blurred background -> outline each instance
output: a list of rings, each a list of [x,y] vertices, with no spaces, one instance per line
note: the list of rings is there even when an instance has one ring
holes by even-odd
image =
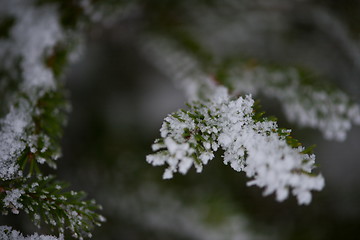
[[[172,81],[154,66],[148,56],[144,56],[140,40],[145,32],[160,29],[171,32],[173,28],[186,29],[187,33],[214,55],[222,57],[238,54],[265,62],[286,66],[302,67],[321,77],[321,80],[335,85],[350,95],[356,102],[360,103],[360,49],[359,34],[360,2],[356,0],[280,1],[141,1],[140,5],[131,7],[107,24],[97,24],[86,33],[85,47],[81,58],[67,70],[65,82],[69,90],[72,109],[63,139],[63,156],[58,165],[59,179],[69,181],[76,190],[84,190],[101,204],[107,221],[102,227],[95,229],[93,239],[155,240],[176,239],[239,239],[287,239],[291,240],[332,239],[357,239],[360,226],[360,147],[360,126],[353,127],[344,142],[325,141],[319,131],[297,127],[287,122],[276,101],[259,96],[266,113],[279,117],[279,126],[293,128],[293,135],[307,146],[316,144],[315,153],[326,182],[325,190],[313,193],[313,202],[308,206],[298,206],[293,197],[279,204],[273,196],[262,197],[262,190],[255,187],[246,187],[247,180],[243,173],[238,173],[223,164],[219,155],[199,175],[192,169],[185,177],[179,174],[170,180],[162,180],[163,167],[155,168],[145,162],[145,156],[150,153],[153,140],[158,137],[163,118],[168,114],[184,107],[186,100],[183,92],[175,87]]]

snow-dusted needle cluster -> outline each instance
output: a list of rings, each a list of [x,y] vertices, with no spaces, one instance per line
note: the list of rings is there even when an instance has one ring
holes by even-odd
[[[307,150],[298,144],[292,144],[289,130],[279,129],[276,122],[256,115],[254,108],[254,101],[250,95],[231,100],[225,88],[219,86],[214,96],[210,100],[191,104],[189,110],[181,110],[166,117],[160,131],[162,136],[152,146],[154,153],[147,156],[147,161],[153,165],[167,165],[163,178],[171,178],[176,171],[185,175],[193,164],[199,173],[203,166],[214,158],[214,153],[221,147],[224,152],[224,164],[229,164],[235,171],[244,171],[248,177],[252,179],[248,184],[265,188],[264,195],[275,193],[277,201],[282,201],[288,197],[290,191],[296,196],[299,204],[309,204],[311,200],[311,190],[322,190],[325,181],[321,175],[314,175],[312,171],[315,161],[315,155],[307,153]]]
[[[40,235],[36,233],[32,235],[28,236],[23,236],[23,234],[16,230],[14,230],[10,227],[6,226],[0,226],[0,239],[5,240],[62,240],[65,238],[61,237],[58,238],[58,237],[47,235]]]

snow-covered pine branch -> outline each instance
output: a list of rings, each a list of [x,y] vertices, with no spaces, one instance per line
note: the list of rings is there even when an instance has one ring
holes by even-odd
[[[214,154],[220,147],[224,152],[224,165],[229,164],[235,171],[244,171],[251,180],[247,185],[255,185],[265,188],[264,195],[275,193],[277,201],[282,201],[288,197],[289,191],[298,198],[298,204],[309,204],[311,200],[311,190],[322,190],[325,181],[321,175],[314,175],[312,171],[315,161],[315,155],[311,154],[296,141],[291,138],[289,130],[278,128],[277,123],[256,113],[254,109],[254,101],[250,95],[231,100],[225,87],[218,87],[214,96],[207,101],[196,102],[189,105],[190,110],[181,110],[166,117],[160,131],[162,137],[156,140],[152,147],[155,153],[147,156],[147,161],[153,165],[167,165],[163,178],[172,178],[174,172],[186,173],[193,164],[198,172],[202,172],[202,167],[214,158]]]
[[[39,228],[44,224],[47,224],[53,232],[63,235],[67,229],[75,238],[91,237],[91,231],[94,226],[100,226],[104,219],[101,215],[94,211],[102,208],[93,201],[84,201],[86,194],[83,192],[65,191],[68,185],[62,182],[56,181],[55,176],[44,176],[38,175],[37,177],[20,179],[13,181],[5,181],[2,185],[2,190],[7,196],[1,195],[0,198],[4,205],[0,207],[1,212],[6,215],[9,211],[17,215],[21,210],[29,215],[33,223]]]
[[[78,55],[77,44],[79,40],[80,22],[92,17],[93,11],[89,10],[90,2],[68,3],[61,7],[62,2],[50,1],[50,3],[32,0],[16,0],[12,1],[0,0],[0,59],[2,63],[0,67],[0,91],[1,95],[0,122],[0,205],[3,214],[25,212],[38,227],[42,223],[47,224],[51,230],[61,235],[67,230],[76,238],[91,237],[90,232],[94,225],[98,225],[105,219],[96,212],[101,208],[92,201],[84,201],[84,193],[64,190],[66,184],[54,180],[54,176],[42,176],[47,167],[56,169],[56,161],[61,154],[60,142],[69,107],[60,77],[64,70],[64,66]],[[25,238],[19,233],[7,227],[2,227],[1,239],[57,239],[53,237],[40,236],[36,234]],[[68,11],[74,10],[79,14],[65,19],[63,14],[69,17]]]
[[[46,59],[53,57],[56,45],[63,41],[65,36],[58,19],[58,13],[55,6],[43,6],[35,7],[33,1],[1,1],[1,14],[9,19],[14,19],[8,30],[8,38],[0,39],[0,59],[4,62],[1,79],[8,84],[3,86],[6,92],[5,105],[2,110],[2,115],[0,133],[1,144],[0,149],[0,179],[15,179],[23,175],[18,160],[23,154],[32,155],[34,160],[40,164],[48,163],[51,167],[55,167],[54,160],[60,155],[58,151],[49,152],[50,143],[56,141],[49,134],[41,123],[35,119],[43,120],[44,115],[51,115],[52,125],[62,125],[63,117],[59,116],[65,110],[62,104],[58,104],[55,108],[44,110],[47,106],[41,103],[46,96],[62,91],[57,82],[51,67],[46,65]],[[47,159],[40,155],[48,155]],[[57,114],[53,111],[57,110]]]

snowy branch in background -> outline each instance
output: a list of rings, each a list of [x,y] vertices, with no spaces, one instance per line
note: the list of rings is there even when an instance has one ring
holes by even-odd
[[[350,97],[340,90],[325,85],[321,87],[315,86],[313,81],[305,83],[299,73],[296,69],[285,69],[279,70],[273,69],[262,66],[254,66],[243,64],[243,66],[231,69],[229,75],[229,82],[236,93],[251,93],[255,95],[259,93],[269,97],[277,99],[282,106],[289,121],[296,123],[300,126],[309,127],[320,130],[326,139],[342,141],[346,139],[346,135],[353,124],[360,125],[360,106],[351,101]]]
[[[146,229],[148,234],[153,231],[157,233],[160,232],[166,234],[167,239],[179,238],[182,239],[215,240],[223,239],[234,240],[262,240],[279,239],[273,234],[264,235],[260,232],[254,232],[250,231],[250,222],[242,213],[234,212],[222,194],[217,191],[213,197],[202,194],[199,200],[193,199],[189,202],[181,199],[176,191],[167,190],[160,188],[157,182],[147,181],[139,186],[131,186],[131,191],[128,190],[128,185],[119,174],[115,174],[118,183],[115,187],[110,184],[106,184],[106,188],[100,189],[102,201],[107,207],[104,211],[113,219],[126,219],[127,222],[132,222],[138,227],[142,229]],[[212,199],[212,203],[204,204],[203,199]],[[116,238],[118,235],[115,233],[112,235]],[[121,164],[120,168],[124,168]],[[136,160],[136,158],[130,160]]]
[[[268,97],[277,99],[282,106],[288,120],[304,127],[309,127],[320,130],[326,139],[342,141],[346,139],[347,132],[350,131],[353,124],[360,125],[360,106],[351,100],[349,96],[342,91],[333,86],[323,83],[318,83],[315,79],[311,79],[301,70],[294,68],[278,68],[267,65],[262,65],[251,59],[247,61],[242,59],[216,64],[219,66],[210,67],[211,71],[206,75],[202,69],[207,68],[199,63],[198,58],[194,52],[189,53],[185,46],[160,38],[155,38],[144,44],[144,51],[156,66],[184,90],[189,100],[194,100],[208,98],[214,93],[214,86],[208,83],[215,82],[231,89],[230,96],[236,96],[250,93],[254,95],[262,94]]]
[[[212,82],[211,76],[205,75],[201,68],[201,64],[197,62],[193,56],[177,48],[167,39],[155,36],[148,36],[143,39],[142,44],[142,49],[144,54],[159,71],[163,73],[179,88],[183,90],[188,100],[191,101],[208,98],[212,96],[216,90],[216,86]]]

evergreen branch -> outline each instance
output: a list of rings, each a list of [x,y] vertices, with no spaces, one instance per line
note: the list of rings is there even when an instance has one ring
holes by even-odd
[[[67,228],[71,233],[73,237],[80,239],[84,237],[91,237],[91,231],[94,226],[99,226],[105,221],[104,217],[95,212],[102,208],[93,201],[84,201],[85,193],[72,191],[68,192],[64,191],[67,186],[67,184],[55,180],[55,176],[41,176],[39,175],[35,178],[28,178],[20,180],[15,183],[13,181],[3,182],[1,197],[4,204],[2,211],[6,214],[8,209],[17,214],[21,208],[28,214],[36,226],[40,228],[42,223],[47,224],[53,232],[57,232],[62,235]]]
[[[166,117],[160,131],[162,136],[151,147],[155,153],[147,156],[147,162],[155,166],[162,165],[168,165],[163,175],[164,179],[172,178],[174,172],[186,174],[190,167],[194,164],[198,172],[202,172],[202,167],[214,158],[214,154],[220,147],[224,152],[224,165],[229,164],[235,171],[244,171],[248,177],[253,178],[247,185],[257,185],[265,188],[264,195],[275,193],[278,201],[282,201],[287,198],[290,190],[297,198],[299,204],[309,204],[311,200],[311,190],[321,190],[324,185],[324,178],[320,175],[311,174],[315,161],[315,155],[308,153],[312,150],[303,148],[300,143],[290,136],[290,130],[278,128],[277,123],[266,118],[254,111],[254,102],[251,96],[242,97],[235,99],[229,97],[225,88],[219,86],[216,93],[210,100],[192,103],[189,110],[181,110]]]
[[[65,229],[69,230],[75,238],[91,237],[90,231],[94,225],[98,225],[105,219],[95,212],[101,208],[92,201],[84,201],[85,194],[81,192],[64,192],[65,183],[55,181],[53,176],[42,177],[44,163],[51,168],[56,168],[56,160],[60,155],[60,140],[62,136],[62,131],[69,109],[64,90],[59,78],[68,62],[74,58],[75,48],[79,35],[76,31],[80,30],[81,22],[87,20],[87,13],[90,19],[94,12],[89,11],[90,3],[71,1],[41,1],[31,0],[27,1],[16,0],[8,2],[0,1],[0,12],[5,18],[0,18],[0,57],[6,64],[2,65],[0,71],[1,82],[0,87],[0,93],[7,93],[1,96],[4,103],[0,110],[0,192],[1,208],[5,215],[9,210],[16,215],[22,210],[29,214],[35,224],[40,228],[40,223],[48,224],[52,231],[57,232],[62,235]]]
[[[0,47],[7,50],[0,52],[0,59],[6,59],[7,64],[3,66],[3,79],[13,84],[4,85],[4,91],[8,91],[6,105],[3,109],[4,115],[0,122],[0,136],[2,144],[0,148],[1,155],[0,164],[1,171],[0,178],[4,180],[22,177],[22,173],[19,163],[24,169],[28,161],[30,174],[34,169],[38,169],[34,161],[47,164],[52,167],[56,166],[53,160],[59,156],[59,140],[64,122],[66,107],[62,89],[54,73],[56,64],[49,64],[44,60],[54,55],[51,50],[60,42],[65,40],[63,30],[58,21],[58,15],[54,6],[35,6],[35,1],[14,1],[1,5],[4,15],[15,19],[8,39],[3,40]]]

